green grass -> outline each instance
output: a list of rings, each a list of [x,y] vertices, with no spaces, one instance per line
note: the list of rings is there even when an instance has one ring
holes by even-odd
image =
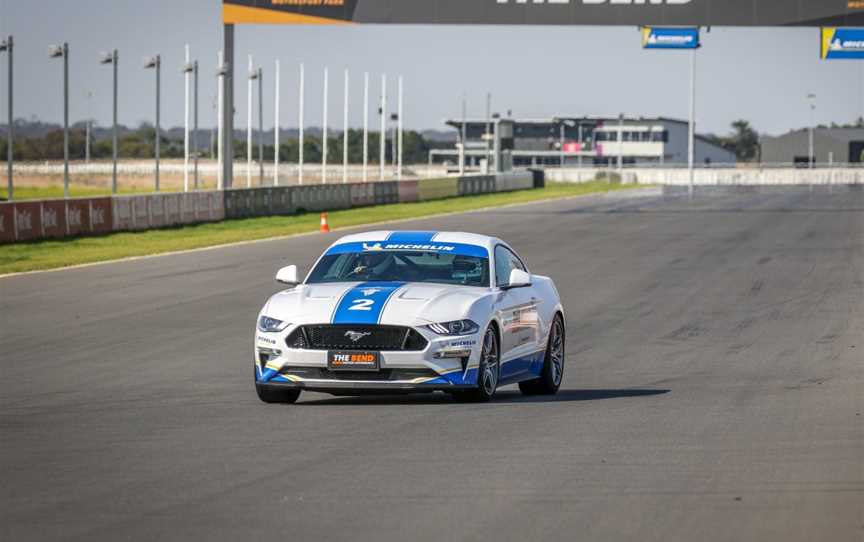
[[[64,198],[64,190],[61,182],[61,185],[41,186],[15,186],[14,193],[15,200],[44,199]],[[82,186],[73,186],[70,186],[70,197],[87,197],[110,196],[111,192],[110,188]],[[127,187],[118,187],[118,193],[122,194],[145,193],[152,192],[152,187]],[[4,185],[0,190],[0,199],[7,199],[7,195],[8,191]]]
[[[319,213],[307,213],[301,215],[252,218],[141,232],[117,233],[99,237],[88,237],[14,244],[0,246],[0,274],[57,268],[87,263],[154,254],[316,231],[319,227]],[[341,228],[392,220],[417,218],[431,215],[464,211],[496,206],[619,190],[628,187],[604,182],[593,182],[582,184],[552,183],[543,189],[470,196],[418,203],[385,205],[329,212],[329,221],[332,228]]]

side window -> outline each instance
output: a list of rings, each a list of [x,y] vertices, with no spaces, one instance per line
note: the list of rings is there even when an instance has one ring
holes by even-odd
[[[517,256],[505,247],[500,245],[495,248],[495,265],[496,285],[500,287],[509,284],[510,274],[513,269],[525,270],[524,266]]]

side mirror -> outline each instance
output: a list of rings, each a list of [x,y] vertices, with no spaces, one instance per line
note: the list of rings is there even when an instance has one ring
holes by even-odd
[[[298,270],[296,265],[289,265],[278,270],[275,277],[276,282],[286,284],[291,286],[295,286],[299,283],[298,278]]]
[[[512,269],[509,279],[509,283],[507,289],[519,288],[523,287],[527,287],[531,285],[531,275],[525,271],[518,269]]]

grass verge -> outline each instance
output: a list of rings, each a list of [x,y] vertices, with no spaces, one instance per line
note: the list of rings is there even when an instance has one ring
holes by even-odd
[[[316,231],[319,227],[319,213],[308,213],[300,215],[251,218],[149,231],[117,233],[99,237],[86,237],[5,245],[0,246],[0,275],[17,272],[52,269],[88,263],[177,251]],[[394,220],[418,218],[432,215],[474,210],[482,208],[619,190],[629,187],[603,182],[592,182],[583,184],[551,183],[542,189],[470,196],[418,203],[385,205],[329,212],[330,227],[339,228]]]
[[[62,199],[64,196],[64,190],[62,184],[58,185],[44,186],[16,186],[14,189],[14,194],[16,201],[22,200],[41,199]],[[111,192],[110,188],[105,188],[89,186],[80,186],[70,185],[70,197],[89,197],[110,196]],[[153,192],[153,186],[122,186],[118,188],[118,194],[126,194],[149,193]],[[5,186],[0,189],[0,199],[7,199],[8,191]]]

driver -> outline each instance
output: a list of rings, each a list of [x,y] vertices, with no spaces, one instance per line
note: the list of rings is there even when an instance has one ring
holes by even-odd
[[[354,268],[351,274],[356,275],[373,276],[380,277],[386,275],[396,265],[394,257],[392,253],[386,253],[382,252],[374,253],[369,252],[358,255]]]

